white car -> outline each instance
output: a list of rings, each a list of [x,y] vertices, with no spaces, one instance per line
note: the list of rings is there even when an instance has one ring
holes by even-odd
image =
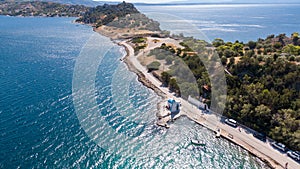
[[[235,120],[231,119],[226,119],[225,122],[226,123],[231,126],[236,127],[237,127],[237,122]]]
[[[286,146],[285,145],[281,143],[273,142],[271,145],[275,148],[283,152],[286,152]]]
[[[300,152],[293,151],[289,151],[288,150],[287,155],[296,161],[300,161]]]

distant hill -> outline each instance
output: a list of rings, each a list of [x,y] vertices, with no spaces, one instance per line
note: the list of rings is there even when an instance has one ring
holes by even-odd
[[[105,25],[112,27],[124,29],[126,28],[130,29],[134,29],[154,31],[160,31],[159,24],[158,22],[148,18],[147,16],[141,13],[135,8],[133,4],[124,2],[119,4],[109,4],[99,5],[95,7],[90,7],[82,5],[64,4],[54,2],[40,1],[36,1],[9,0],[5,1],[0,1],[0,15],[19,16],[32,16],[55,17],[79,17],[76,21],[81,23],[88,24],[93,26],[98,27]],[[63,1],[61,0],[50,0],[53,1]],[[74,2],[78,0],[76,0],[68,0]],[[67,1],[64,1],[65,4]]]
[[[122,37],[118,36],[122,34],[127,35],[125,36],[136,34],[143,32],[144,33],[149,33],[150,31],[155,32],[159,32],[161,31],[159,22],[153,20],[138,11],[133,4],[124,2],[116,5],[111,5],[105,4],[101,6],[92,7],[83,15],[75,21],[82,23],[91,25],[96,28],[97,31],[108,36],[115,36],[112,34],[116,34],[117,31],[119,34],[117,37]]]
[[[77,19],[77,22],[82,22],[86,24],[92,24],[98,27],[98,26],[105,25],[111,22],[115,19],[124,17],[129,14],[135,14],[140,13],[134,6],[133,4],[124,2],[116,5],[109,5],[105,4],[101,6],[98,6],[94,8],[92,8],[84,14],[81,18]]]
[[[55,16],[59,17],[63,16],[64,17],[78,17],[82,15],[87,11],[88,11],[90,7],[88,7],[81,5],[77,5],[63,4],[51,2],[33,1],[0,1],[0,15],[19,16],[36,16],[55,17]]]
[[[86,0],[41,0],[39,1],[54,2],[64,4],[80,5],[91,6],[103,5],[105,3],[103,2],[98,1]]]
[[[79,5],[83,5],[93,7],[100,5],[102,5],[106,3],[107,4],[117,4],[117,2],[98,1],[88,0],[34,0],[37,1],[48,2],[52,2],[64,4]],[[8,2],[6,1],[13,2],[24,2],[33,1],[31,0],[0,0],[0,2],[6,2],[4,1]]]

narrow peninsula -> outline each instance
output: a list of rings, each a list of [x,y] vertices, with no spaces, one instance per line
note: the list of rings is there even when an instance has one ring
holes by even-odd
[[[215,39],[211,44],[205,41],[181,35],[171,35],[169,31],[161,31],[158,22],[151,19],[141,13],[131,4],[123,2],[117,5],[109,5],[99,6],[89,11],[77,20],[77,22],[92,25],[95,31],[110,38],[126,48],[127,56],[123,59],[131,71],[135,72],[142,83],[153,90],[164,99],[158,105],[157,124],[168,128],[173,120],[182,116],[186,116],[197,123],[217,132],[223,137],[241,146],[267,163],[273,168],[283,168],[288,160],[292,167],[293,162],[280,154],[269,144],[273,139],[282,142],[296,150],[300,148],[299,141],[299,114],[295,113],[299,110],[299,87],[300,81],[298,77],[300,73],[299,65],[300,61],[299,33],[294,33],[289,37],[283,34],[277,36],[271,35],[264,39],[260,39],[246,43],[240,42],[225,42],[221,39]],[[228,95],[224,113],[227,117],[237,119],[239,127],[234,129],[224,123],[224,117],[220,118],[219,114],[209,109],[211,102],[211,82],[204,63],[213,60],[215,55],[219,56],[220,64],[214,65],[214,69],[223,69],[226,73],[226,80],[228,87]],[[173,114],[166,104],[170,98],[181,104],[180,112]],[[254,136],[257,132],[268,136],[268,142],[262,142]],[[201,110],[190,100],[194,98],[203,105]],[[190,80],[196,77],[196,83]],[[289,131],[282,134],[282,130]],[[292,126],[290,121],[294,121]],[[289,119],[281,117],[289,117]]]
[[[180,35],[171,35],[169,31],[160,30],[160,24],[141,13],[132,4],[124,2],[116,5],[106,5],[94,7],[87,7],[75,5],[63,5],[47,2],[21,2],[14,4],[7,2],[0,2],[0,14],[15,16],[74,16],[79,17],[75,22],[91,25],[95,31],[111,39],[120,45],[124,46],[128,55],[122,59],[127,65],[129,69],[137,74],[139,81],[156,92],[164,100],[158,104],[157,119],[157,125],[169,128],[173,121],[181,116],[186,116],[197,123],[210,129],[225,138],[247,150],[268,164],[272,168],[283,168],[287,162],[291,168],[298,168],[300,165],[282,153],[278,153],[271,145],[275,140],[284,143],[288,148],[296,151],[300,151],[300,81],[299,77],[300,71],[300,38],[297,31],[290,36],[283,34],[277,36],[271,35],[264,39],[260,38],[256,41],[250,41],[246,43],[237,41],[233,42],[225,42],[221,39],[215,39],[211,44],[206,41]],[[222,70],[225,72],[227,87],[227,95],[217,95],[218,99],[226,99],[224,115],[229,118],[235,119],[239,127],[235,128],[225,124],[225,117],[220,115],[216,110],[211,110],[212,98],[212,86],[210,77],[207,71],[207,62],[215,61],[216,55],[221,63],[212,64],[209,68],[216,72],[213,77],[218,79],[217,72]],[[180,105],[180,111],[172,111],[169,103],[175,101]],[[266,142],[256,139],[257,133],[266,136]]]

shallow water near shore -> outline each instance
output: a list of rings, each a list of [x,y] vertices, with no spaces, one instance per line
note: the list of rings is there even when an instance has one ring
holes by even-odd
[[[95,81],[96,92],[85,90],[80,97],[85,98],[94,98],[97,102],[97,107],[90,107],[86,109],[78,109],[83,112],[75,112],[73,97],[77,94],[72,92],[72,82],[74,67],[81,50],[94,33],[90,27],[71,23],[74,18],[26,18],[6,17],[0,16],[0,22],[0,86],[0,131],[2,148],[0,152],[0,168],[73,168],[77,167],[84,168],[204,168],[208,169],[215,168],[247,168],[251,169],[268,168],[265,164],[244,150],[224,139],[216,139],[211,131],[194,123],[185,118],[181,118],[174,122],[169,130],[155,126],[157,104],[161,100],[156,94],[139,83],[135,74],[129,71],[124,63],[119,60],[124,54],[124,49],[110,42],[108,38],[98,37],[104,41],[112,47],[100,62]],[[96,128],[91,124],[90,129],[94,135],[87,135],[76,115],[88,110],[102,118],[109,128],[103,127]],[[203,140],[207,143],[206,147],[196,147],[190,144],[190,138]],[[105,146],[101,145],[97,140],[106,141]],[[127,140],[118,140],[123,135]],[[107,131],[114,131],[110,134],[108,138]],[[118,95],[128,95],[128,97],[120,97]],[[87,77],[94,76],[90,74],[86,74]]]

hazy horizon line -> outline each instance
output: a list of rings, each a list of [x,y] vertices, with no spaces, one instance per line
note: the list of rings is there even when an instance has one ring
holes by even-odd
[[[199,2],[201,3],[194,2],[196,3],[191,2],[189,3],[190,2],[184,3],[173,2],[165,3],[149,3],[139,2],[135,2],[137,3],[133,3],[131,4],[146,5],[227,5],[225,4],[232,5],[239,5],[256,4],[266,4],[270,5],[275,4],[291,4],[300,5],[300,1],[299,3],[292,2],[288,3],[290,2],[280,2],[274,3],[260,2],[262,3],[256,2],[247,2],[243,3],[239,2],[240,3],[232,2],[212,2],[214,3],[210,2],[203,3]]]

